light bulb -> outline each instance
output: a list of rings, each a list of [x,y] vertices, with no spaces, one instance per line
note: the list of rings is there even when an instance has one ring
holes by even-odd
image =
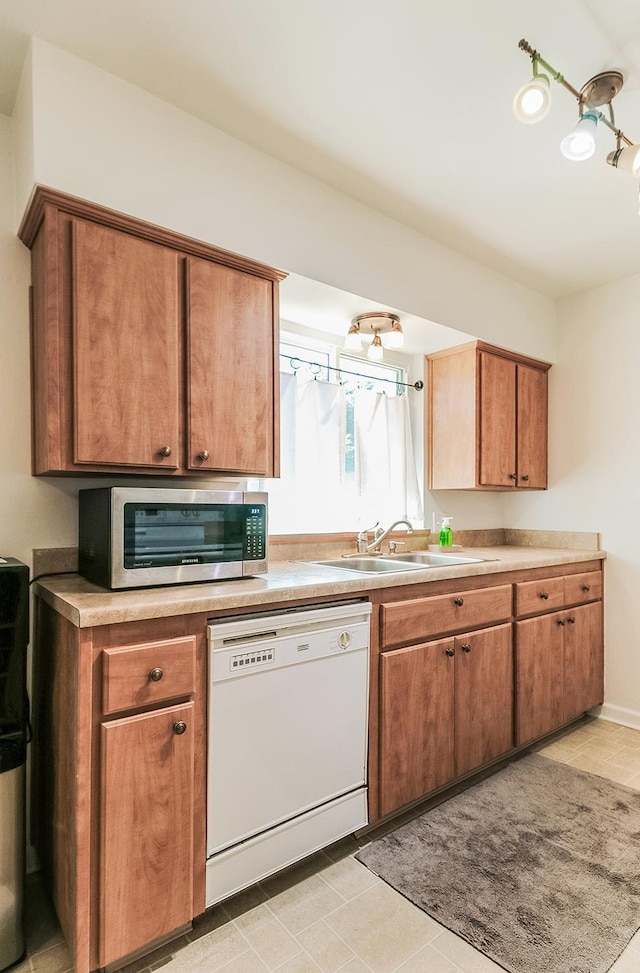
[[[383,345],[390,349],[402,349],[404,346],[404,336],[400,324],[394,321],[391,326],[391,330],[385,337]]]
[[[563,139],[560,146],[562,154],[571,161],[583,161],[591,157],[595,151],[595,135],[597,128],[597,123],[600,116],[597,111],[587,111],[581,117],[572,132]]]
[[[351,324],[348,332],[345,338],[344,345],[344,350],[362,350],[362,336],[361,336],[359,324]]]
[[[517,120],[524,124],[533,124],[544,118],[550,109],[551,97],[549,78],[543,74],[535,74],[533,78],[516,93],[513,103],[513,111]]]
[[[367,356],[370,360],[379,361],[383,360],[383,348],[381,339],[379,333],[376,332],[367,352]]]

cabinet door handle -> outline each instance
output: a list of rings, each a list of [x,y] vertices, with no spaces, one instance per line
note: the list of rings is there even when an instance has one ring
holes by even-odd
[[[456,651],[452,648],[447,648],[445,651],[447,656],[452,657],[454,656],[455,652]]]
[[[561,626],[563,626],[565,625],[565,621],[562,619],[558,619],[557,624]]]
[[[159,667],[154,667],[149,671],[148,675],[148,679],[153,682],[159,682],[163,677],[163,669]]]
[[[204,450],[203,450],[197,455],[197,459],[201,461],[207,461],[209,458],[209,453],[205,448]]]
[[[458,597],[454,598],[454,603],[457,607],[461,607],[463,605],[464,601],[462,597]]]
[[[521,480],[526,482],[527,481],[529,480],[529,475],[525,475],[527,474],[521,476]]]
[[[586,592],[590,591],[590,584],[586,583],[585,583],[582,585],[582,589],[585,593]]]
[[[515,473],[510,473],[509,475],[509,479],[514,480],[514,481],[517,480],[517,474]]]
[[[174,723],[172,729],[173,729],[173,733],[177,735],[181,735],[185,733],[187,728],[187,724],[183,721],[179,721]]]
[[[546,600],[549,598],[549,593],[544,591],[539,593],[541,594],[539,595],[541,599]]]
[[[465,653],[470,653],[471,649],[472,648],[470,644],[463,644],[462,643],[461,648]]]
[[[170,446],[167,445],[160,448],[159,453],[162,457],[167,457],[171,456],[172,452],[172,450]]]
[[[574,624],[575,622],[575,617],[571,616],[570,615],[567,619],[567,622],[571,624]]]

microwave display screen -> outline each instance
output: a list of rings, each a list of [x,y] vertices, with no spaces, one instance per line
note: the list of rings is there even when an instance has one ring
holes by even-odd
[[[127,502],[124,506],[124,567],[130,569],[195,564],[238,562],[264,559],[266,550],[266,506],[261,504],[179,504],[165,503]]]

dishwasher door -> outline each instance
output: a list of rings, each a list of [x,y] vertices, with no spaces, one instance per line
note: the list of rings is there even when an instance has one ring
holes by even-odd
[[[210,656],[207,853],[209,857],[353,792],[366,792],[368,700],[369,603],[363,602],[227,622],[209,625]],[[352,830],[366,823],[365,817]]]

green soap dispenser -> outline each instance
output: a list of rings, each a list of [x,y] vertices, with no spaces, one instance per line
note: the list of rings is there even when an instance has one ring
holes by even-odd
[[[441,528],[439,534],[439,547],[450,547],[453,543],[453,533],[451,525],[452,517],[446,516],[442,518]]]

